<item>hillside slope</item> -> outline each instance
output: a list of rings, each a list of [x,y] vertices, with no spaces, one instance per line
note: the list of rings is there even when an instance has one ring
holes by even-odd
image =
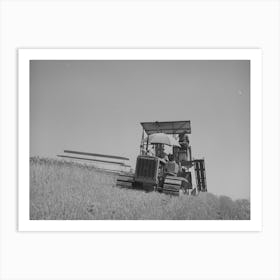
[[[239,200],[233,201],[228,197],[222,196],[218,197],[210,193],[200,193],[198,197],[188,196],[173,197],[158,193],[147,193],[140,191],[115,188],[117,174],[104,171],[95,168],[90,165],[53,159],[41,158],[30,158],[30,219],[65,220],[100,220],[105,219],[128,220],[150,219],[161,220],[221,220],[239,220],[250,219],[250,204],[248,200]]]

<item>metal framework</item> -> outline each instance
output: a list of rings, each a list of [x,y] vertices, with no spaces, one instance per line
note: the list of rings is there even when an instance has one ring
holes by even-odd
[[[205,169],[205,163],[204,159],[196,159],[198,160],[193,160],[196,177],[197,185],[198,190],[203,192],[207,192],[206,172]]]
[[[129,158],[118,156],[111,155],[99,154],[93,153],[83,152],[68,150],[64,150],[64,153],[76,154],[80,155],[93,156],[107,158],[123,160],[129,160]]]
[[[191,125],[190,121],[178,121],[160,122],[157,121],[153,122],[142,122],[141,124],[143,128],[143,129],[147,135],[160,132],[168,134],[179,134],[184,132],[188,134],[191,134]]]

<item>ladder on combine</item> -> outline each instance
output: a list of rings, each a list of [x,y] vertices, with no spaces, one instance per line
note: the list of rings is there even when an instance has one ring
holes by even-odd
[[[198,160],[193,160],[195,172],[196,178],[197,187],[198,191],[207,192],[206,174],[205,169],[205,163],[204,159],[200,159]]]

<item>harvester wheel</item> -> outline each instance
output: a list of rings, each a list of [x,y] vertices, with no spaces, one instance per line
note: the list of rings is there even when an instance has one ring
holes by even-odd
[[[164,182],[162,190],[162,192],[166,194],[175,195],[179,196],[181,187],[182,186],[181,182],[181,178],[180,177],[172,176],[166,176]]]
[[[127,188],[132,189],[134,185],[134,175],[132,174],[119,174],[119,175],[116,182],[116,186],[122,188]]]

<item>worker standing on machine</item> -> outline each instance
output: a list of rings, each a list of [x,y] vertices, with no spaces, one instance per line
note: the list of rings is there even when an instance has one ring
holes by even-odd
[[[182,149],[187,150],[189,146],[189,138],[186,132],[181,132],[183,133],[179,134],[179,144],[180,144]]]
[[[189,138],[186,132],[185,131],[180,134],[179,135],[179,142],[180,146],[179,155],[179,161],[187,161],[189,145]]]

